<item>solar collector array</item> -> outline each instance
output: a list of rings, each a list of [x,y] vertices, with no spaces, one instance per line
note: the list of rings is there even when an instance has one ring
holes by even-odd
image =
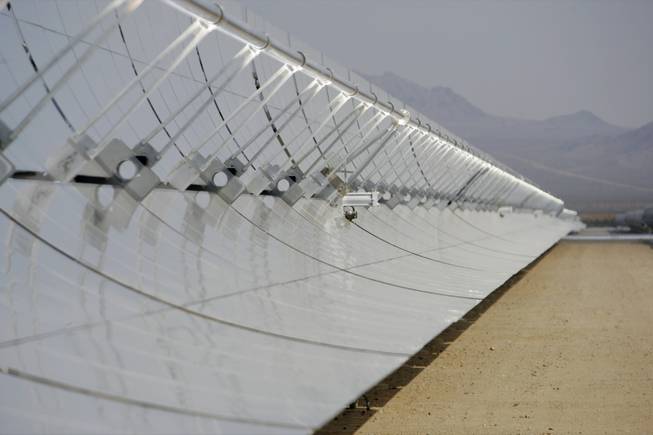
[[[243,49],[243,43],[219,32],[188,31],[194,22],[187,12],[159,2],[116,2],[117,9],[133,7],[115,28],[107,17],[94,32],[107,35],[88,59],[79,62],[89,44],[81,42],[0,113],[0,119],[16,137],[4,136],[2,155],[22,172],[0,184],[0,230],[3,277],[0,288],[0,430],[4,432],[110,432],[309,433],[397,366],[577,225],[552,214],[517,212],[501,217],[491,206],[475,209],[395,206],[361,210],[355,224],[344,220],[339,209],[322,199],[304,197],[291,205],[278,196],[239,195],[231,203],[214,191],[179,191],[160,184],[141,200],[108,182],[57,182],[50,178],[53,158],[85,126],[95,145],[114,146],[116,138],[132,149],[149,135],[155,150],[167,150],[153,169],[163,180],[218,128],[207,145],[222,162],[234,155],[254,173],[269,163],[289,168],[293,161],[304,171],[342,165],[344,179],[372,157],[373,147],[353,159],[351,146],[396,128],[399,132],[361,172],[357,182],[394,180],[397,187],[419,180],[419,157],[425,160],[427,149],[412,141],[413,159],[406,148],[414,133],[386,119],[376,127],[372,111],[359,114],[360,104],[350,99],[334,114],[340,92],[327,86],[308,103],[298,107],[297,98],[313,81],[305,74],[288,74],[279,60],[259,54],[223,89],[207,87],[207,81]],[[0,14],[2,102],[104,8],[105,2],[14,2]],[[187,41],[204,36],[199,45],[186,45],[187,54],[175,65],[174,54],[154,64],[150,61],[188,30]],[[79,68],[21,131],[21,121],[78,61]],[[276,75],[287,79],[269,101],[255,92]],[[243,16],[254,26],[263,27],[277,41],[285,37],[253,16]],[[78,175],[107,177],[100,166],[88,163]],[[300,164],[296,161],[319,142],[330,149],[322,160],[317,146]],[[471,160],[462,167],[443,159],[453,175],[469,171]],[[188,110],[175,113],[198,90],[209,106],[192,99]],[[519,184],[505,201],[531,201],[521,192]],[[355,75],[332,65],[334,74],[362,82]],[[106,106],[129,82],[133,84],[112,107]],[[324,59],[304,46],[306,57]],[[452,193],[459,186],[442,180]],[[542,192],[541,205],[551,200]]]

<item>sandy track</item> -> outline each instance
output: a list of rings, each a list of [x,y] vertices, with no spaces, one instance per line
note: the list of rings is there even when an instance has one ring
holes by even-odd
[[[346,411],[326,427],[321,433],[396,434],[475,433],[653,433],[653,247],[642,243],[584,243],[562,242],[508,286],[501,289],[486,303],[444,333],[367,395],[373,408],[367,412],[361,399],[356,409]]]

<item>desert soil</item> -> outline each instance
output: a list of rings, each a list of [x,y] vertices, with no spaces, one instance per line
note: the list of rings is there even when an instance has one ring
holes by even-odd
[[[572,433],[576,434],[653,433],[653,246],[640,243],[598,243],[562,242],[467,316],[435,339],[405,365],[366,394],[372,409],[366,411],[364,399],[359,400],[355,409],[347,410],[326,426],[320,433],[393,434],[482,433]]]

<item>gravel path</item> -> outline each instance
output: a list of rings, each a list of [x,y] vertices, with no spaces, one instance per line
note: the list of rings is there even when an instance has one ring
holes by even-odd
[[[499,290],[484,304],[433,341],[403,367],[368,393],[371,409],[367,411],[361,399],[355,409],[345,411],[320,433],[393,434],[477,433],[638,433],[653,433],[653,246],[642,243],[586,243],[562,242],[508,285]]]

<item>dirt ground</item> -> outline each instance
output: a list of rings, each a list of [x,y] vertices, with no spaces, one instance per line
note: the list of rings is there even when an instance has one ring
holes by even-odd
[[[405,365],[366,394],[372,409],[366,410],[364,399],[329,423],[319,434],[336,434],[535,433],[572,433],[576,434],[653,433],[653,246],[642,243],[600,243],[562,242],[537,262],[521,273],[463,319],[435,339]]]

